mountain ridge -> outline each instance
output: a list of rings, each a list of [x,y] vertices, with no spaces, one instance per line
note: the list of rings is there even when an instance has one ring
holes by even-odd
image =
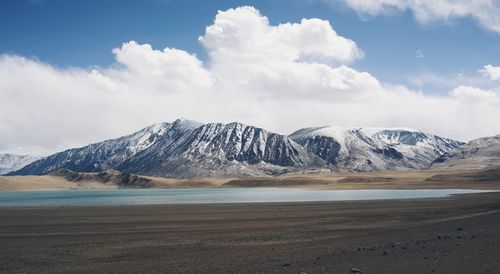
[[[341,171],[375,171],[399,169],[422,169],[427,167],[439,156],[451,149],[461,146],[463,143],[453,140],[407,128],[366,128],[318,127],[301,129],[289,135],[294,140],[308,149],[322,156],[322,158],[338,166]]]
[[[67,169],[77,172],[99,172],[112,169],[122,172],[153,176],[180,178],[207,177],[229,177],[275,175],[291,172],[309,171],[367,171],[413,169],[422,169],[428,167],[437,158],[444,153],[464,143],[410,129],[378,128],[351,128],[329,127],[305,128],[288,135],[274,133],[261,128],[236,122],[228,123],[209,123],[205,124],[185,119],[178,119],[170,123],[157,123],[129,135],[59,152],[25,166],[8,175],[43,175],[59,169]]]
[[[479,169],[490,168],[500,166],[500,133],[499,135],[484,137],[473,140],[467,143],[462,146],[449,151],[443,154],[432,163],[432,169],[449,169],[458,170],[466,168],[471,169]]]

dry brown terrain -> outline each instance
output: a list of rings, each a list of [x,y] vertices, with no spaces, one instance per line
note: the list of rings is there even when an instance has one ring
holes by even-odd
[[[460,171],[399,171],[350,173],[291,174],[273,177],[262,177],[223,179],[202,178],[198,179],[174,179],[124,174],[114,171],[108,171],[100,173],[76,173],[71,175],[27,176],[14,176],[10,177],[0,176],[0,191],[50,190],[57,189],[127,188],[137,188],[200,187],[292,187],[330,189],[419,189],[450,188],[483,189],[500,189],[500,167],[480,170]]]
[[[394,171],[382,172],[348,173],[315,174],[299,175],[287,175],[276,177],[250,178],[244,178],[229,180],[223,183],[224,186],[255,187],[264,187],[268,186],[281,187],[302,187],[324,189],[428,189],[451,188],[480,189],[500,189],[500,174],[495,174],[486,180],[476,180],[475,177],[481,177],[485,171],[468,171],[464,178],[464,172],[414,171]]]
[[[0,208],[0,273],[306,273],[500,273],[500,193],[485,193],[453,196],[448,198],[407,200],[312,203],[189,205],[178,205],[115,207],[19,208]]]
[[[98,182],[83,182],[77,183],[68,181],[63,178],[54,176],[0,176],[0,191],[24,191],[47,190],[79,189],[89,189],[112,188],[118,188],[114,185],[108,185]]]

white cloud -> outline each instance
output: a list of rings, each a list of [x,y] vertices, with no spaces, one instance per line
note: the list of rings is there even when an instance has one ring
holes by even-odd
[[[362,52],[353,41],[338,35],[328,21],[317,19],[304,19],[299,23],[289,23],[271,26],[267,17],[261,15],[257,9],[246,6],[235,9],[230,9],[226,11],[219,11],[215,18],[214,24],[207,27],[205,35],[199,38],[211,56],[218,62],[226,62],[252,65],[256,63],[272,65],[278,63],[297,61],[310,62],[332,62],[338,64],[347,64],[363,56]]]
[[[155,50],[149,45],[131,41],[114,50],[116,64],[107,68],[83,69],[79,68],[63,69],[54,67],[38,61],[17,56],[7,55],[0,56],[0,151],[35,154],[44,154],[65,148],[82,145],[126,134],[155,122],[171,121],[181,116],[205,122],[219,121],[224,122],[239,121],[282,133],[288,133],[301,127],[327,125],[352,126],[398,126],[411,127],[462,140],[500,133],[500,125],[488,121],[500,119],[500,104],[495,90],[482,90],[460,86],[445,97],[428,96],[401,86],[381,82],[369,73],[352,69],[348,64],[362,57],[362,52],[354,42],[337,34],[327,21],[309,19],[293,24],[270,25],[268,20],[252,7],[243,7],[218,13],[213,25],[209,26],[200,40],[208,53],[209,61],[205,64],[194,55],[178,49]]]
[[[498,98],[496,93],[492,91],[488,90],[483,90],[475,87],[467,86],[459,86],[451,91],[450,95],[457,99],[466,101],[468,103],[472,103],[493,104],[498,103]]]
[[[362,52],[353,41],[337,35],[328,21],[316,19],[303,19],[300,24],[281,24],[277,26],[271,26],[267,18],[263,16],[254,7],[242,7],[218,12],[213,25],[207,27],[205,35],[199,38],[200,42],[205,46],[209,54],[211,71],[221,85],[229,86],[229,90],[252,90],[250,95],[261,98],[288,99],[322,100],[327,97],[343,95],[353,90],[360,92],[371,91],[374,87],[378,89],[378,82],[369,73],[360,73],[343,65],[362,57]]]
[[[496,67],[491,65],[485,65],[480,71],[483,75],[489,77],[490,80],[500,80],[500,67]]]
[[[374,16],[388,14],[398,12],[411,11],[419,23],[428,23],[434,21],[442,21],[449,22],[457,18],[463,18],[468,17],[473,19],[478,22],[481,26],[495,32],[500,32],[500,3],[496,0],[372,0],[368,1],[364,0],[321,0],[328,3],[341,3],[353,9],[363,16]]]
[[[499,87],[498,82],[494,81],[493,80],[482,68],[479,72],[475,71],[467,72],[462,72],[451,74],[441,74],[428,71],[415,74],[410,74],[408,77],[409,82],[414,86],[421,89],[425,88],[426,93],[430,91],[435,93],[437,92],[443,94],[448,92],[459,86],[468,86],[477,87],[486,90],[497,90]]]
[[[155,50],[148,44],[140,45],[133,41],[123,44],[121,48],[117,48],[113,50],[117,61],[124,66],[123,69],[112,75],[122,82],[126,82],[128,87],[136,85],[142,89],[147,85],[149,91],[154,90],[161,92],[183,92],[194,88],[199,89],[203,89],[209,87],[213,84],[213,80],[209,72],[204,69],[200,60],[195,56],[181,50],[169,48],[164,49],[163,51]],[[191,81],[196,78],[196,82]]]

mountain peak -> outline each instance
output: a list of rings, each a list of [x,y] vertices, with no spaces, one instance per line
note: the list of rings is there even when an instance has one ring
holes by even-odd
[[[173,122],[171,123],[186,128],[194,129],[203,125],[203,123],[196,121],[184,118],[185,117],[180,117]]]

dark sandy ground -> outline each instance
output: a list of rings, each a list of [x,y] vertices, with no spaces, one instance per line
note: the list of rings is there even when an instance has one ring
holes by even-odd
[[[14,209],[0,208],[0,273],[77,273],[81,272],[176,273],[353,273],[360,271],[364,273],[500,273],[500,193],[485,193],[453,196],[449,198],[408,200],[281,204],[181,205],[119,207]]]

